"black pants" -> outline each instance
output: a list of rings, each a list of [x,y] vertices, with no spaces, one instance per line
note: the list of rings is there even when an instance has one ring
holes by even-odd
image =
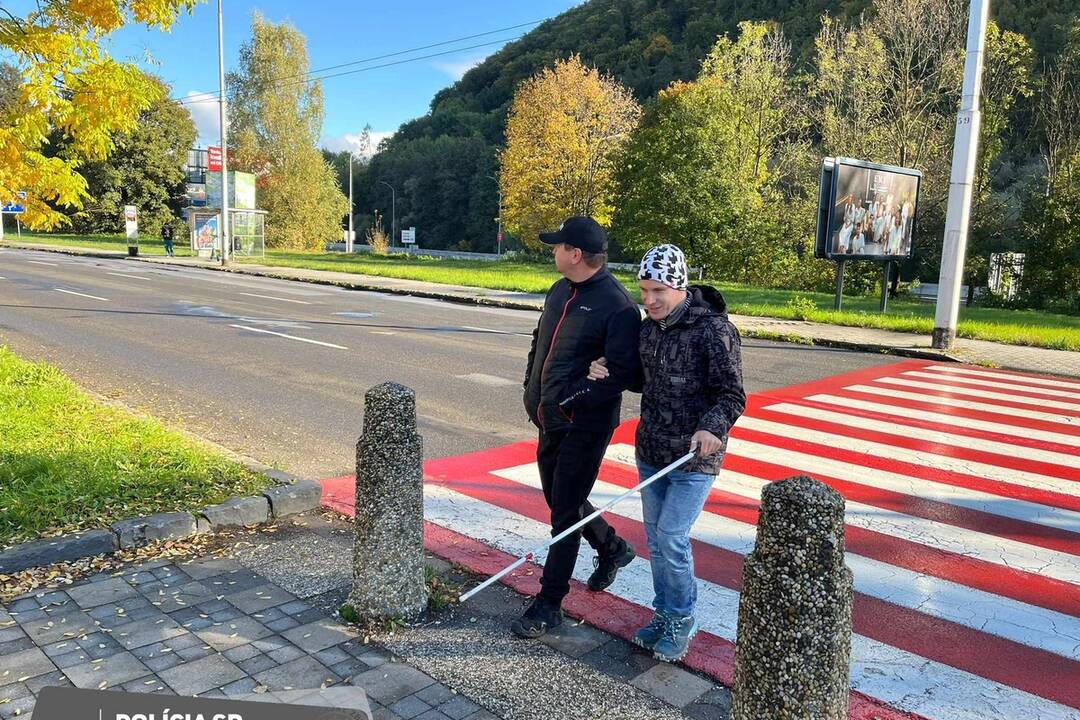
[[[599,432],[571,430],[540,434],[537,457],[544,495],[551,512],[552,537],[560,533],[595,510],[587,499],[597,478],[598,472],[613,431]],[[574,532],[550,548],[541,580],[541,596],[558,603],[568,594],[582,536],[599,555],[609,555],[618,551],[620,544],[615,532],[601,516],[584,526],[583,531]]]

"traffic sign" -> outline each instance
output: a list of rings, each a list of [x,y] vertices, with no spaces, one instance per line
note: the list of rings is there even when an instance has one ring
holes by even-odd
[[[25,207],[22,203],[14,202],[9,202],[0,206],[0,213],[7,214],[21,214],[25,212]]]
[[[401,240],[403,244],[416,244],[415,233],[415,227],[409,227],[411,228],[401,230]]]
[[[207,170],[210,172],[221,172],[222,168],[222,148],[215,146],[209,146],[207,149]]]

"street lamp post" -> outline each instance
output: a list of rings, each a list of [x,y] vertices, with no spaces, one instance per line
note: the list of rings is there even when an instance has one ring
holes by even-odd
[[[955,339],[967,241],[968,228],[981,118],[979,102],[988,14],[989,0],[971,0],[967,36],[967,51],[962,95],[956,125],[945,229],[932,346],[939,349],[950,349]]]
[[[380,181],[380,183],[390,188],[392,192],[392,224],[391,247],[394,247],[394,245],[396,234],[396,191],[392,185],[385,181]]]
[[[353,157],[351,149],[349,151],[349,201],[348,224],[348,234],[346,240],[346,253],[349,254],[353,253],[354,236],[353,215]]]
[[[222,191],[221,224],[220,230],[221,240],[221,255],[220,262],[222,266],[227,265],[230,247],[229,216],[229,190],[227,160],[227,135],[225,85],[223,31],[223,21],[222,0],[218,0],[217,6],[218,12],[219,79],[219,119],[220,131]]]

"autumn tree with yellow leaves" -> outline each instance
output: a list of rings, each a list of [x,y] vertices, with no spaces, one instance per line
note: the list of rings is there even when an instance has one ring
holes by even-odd
[[[86,182],[77,170],[82,162],[107,158],[118,134],[133,131],[141,113],[162,97],[163,87],[132,64],[112,59],[103,47],[106,36],[131,22],[167,31],[181,12],[190,12],[196,0],[55,0],[36,4],[37,9],[21,18],[0,7],[0,45],[14,60],[21,84],[0,107],[0,203],[15,199],[17,191],[28,192],[23,223],[31,228],[50,229],[65,221],[56,206],[80,207],[88,196]],[[49,137],[59,133],[66,152],[51,158],[43,150]]]
[[[500,153],[500,181],[503,197],[502,219],[505,226],[529,246],[539,247],[538,232],[555,229],[569,215],[590,215],[603,225],[609,225],[613,211],[613,180],[623,147],[642,112],[630,91],[611,78],[583,65],[576,54],[543,70],[521,84],[514,96],[507,121],[505,150]]]

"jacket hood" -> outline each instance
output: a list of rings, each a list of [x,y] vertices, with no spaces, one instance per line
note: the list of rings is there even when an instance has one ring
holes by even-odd
[[[710,316],[721,316],[726,317],[727,313],[725,300],[720,292],[711,286],[690,286],[688,290],[691,298],[691,304],[684,317],[684,322],[694,323],[698,318]]]

